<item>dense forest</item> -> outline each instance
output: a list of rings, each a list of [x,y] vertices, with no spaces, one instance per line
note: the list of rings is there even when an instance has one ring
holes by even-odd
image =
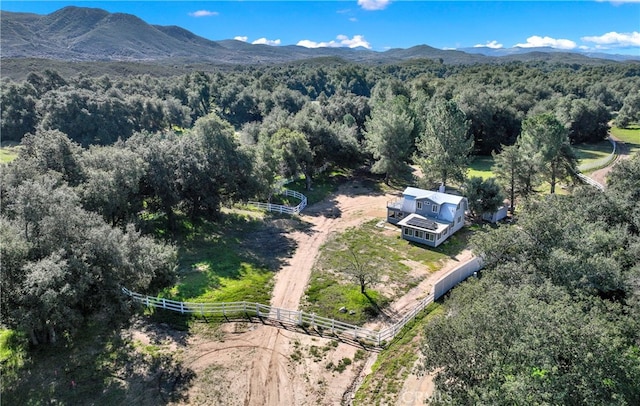
[[[576,161],[570,145],[605,140],[612,119],[621,128],[640,121],[640,65],[632,63],[589,66],[531,63],[455,66],[424,60],[381,66],[349,64],[331,59],[286,65],[202,71],[174,77],[63,76],[52,70],[29,74],[24,81],[1,82],[1,141],[21,142],[19,157],[2,169],[0,218],[2,269],[1,313],[3,326],[24,331],[34,345],[71,337],[90,317],[124,314],[127,302],[119,290],[123,285],[140,292],[155,292],[175,281],[176,249],[170,244],[177,217],[218,219],[223,205],[259,198],[269,199],[281,178],[304,176],[310,189],[320,167],[368,168],[389,183],[404,178],[411,163],[422,166],[423,186],[452,185],[465,188],[465,170],[472,155],[495,155],[497,180],[513,203],[517,196],[523,203],[516,227],[500,227],[482,234],[475,246],[488,262],[483,278],[453,293],[448,316],[430,325],[425,350],[425,369],[439,371],[437,381],[457,403],[530,403],[533,398],[560,404],[608,403],[637,404],[640,374],[638,292],[640,253],[640,159],[630,160],[618,166],[606,193],[581,190],[570,196],[554,196],[555,184],[573,175]],[[535,192],[543,181],[551,184],[551,196],[540,199]],[[492,181],[475,189],[499,196]]]
[[[425,369],[436,373],[435,382],[440,393],[435,404],[496,404],[630,405],[640,403],[640,204],[640,155],[618,164],[611,173],[607,190],[603,192],[584,187],[567,196],[550,195],[538,200],[530,200],[521,211],[515,226],[503,226],[475,235],[473,248],[487,261],[480,280],[472,280],[455,289],[446,303],[447,313],[428,324],[423,348]]]

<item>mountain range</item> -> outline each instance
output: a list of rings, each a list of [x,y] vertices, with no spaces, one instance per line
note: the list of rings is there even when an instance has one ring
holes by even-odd
[[[0,11],[0,32],[1,58],[35,58],[70,61],[127,61],[144,62],[176,60],[189,63],[240,64],[259,64],[282,63],[324,57],[336,57],[347,61],[367,63],[391,63],[405,60],[423,58],[441,61],[448,64],[464,64],[540,60],[571,63],[601,63],[605,60],[640,60],[640,56],[597,54],[590,55],[547,48],[536,49],[528,48],[495,49],[487,48],[469,48],[461,50],[441,50],[425,45],[421,45],[406,49],[392,49],[381,53],[366,49],[334,48],[307,48],[293,45],[281,46],[255,45],[235,40],[212,41],[194,34],[180,27],[151,25],[133,15],[120,13],[110,13],[101,9],[69,6],[46,15]]]

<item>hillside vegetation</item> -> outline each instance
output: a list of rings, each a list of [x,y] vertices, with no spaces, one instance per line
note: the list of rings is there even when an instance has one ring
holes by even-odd
[[[0,214],[2,271],[1,290],[3,396],[22,404],[28,398],[40,403],[67,390],[69,404],[83,396],[116,403],[129,402],[125,388],[132,381],[143,390],[153,383],[154,393],[140,403],[155,404],[179,401],[191,378],[172,354],[119,335],[135,310],[120,291],[123,286],[142,293],[191,300],[269,300],[273,274],[297,247],[287,233],[311,231],[301,222],[244,211],[247,200],[275,201],[284,179],[295,179],[294,187],[310,195],[311,201],[324,201],[337,183],[358,170],[374,174],[382,189],[412,185],[434,188],[442,185],[469,195],[474,218],[509,198],[517,227],[503,226],[481,233],[474,246],[488,264],[482,279],[456,291],[427,325],[423,347],[424,369],[436,374],[436,386],[459,403],[544,403],[565,404],[640,403],[638,399],[638,294],[640,169],[638,158],[618,163],[603,194],[578,187],[573,175],[578,159],[572,146],[604,141],[613,121],[627,138],[640,120],[640,70],[635,63],[572,64],[540,62],[456,65],[425,59],[373,65],[351,63],[330,54],[326,58],[274,65],[192,69],[167,64],[142,75],[138,63],[56,63],[60,70],[42,68],[1,80],[1,140],[19,144],[11,161],[2,164]],[[49,16],[14,15],[15,21],[1,26],[5,52],[5,32],[46,28],[51,21],[64,22],[70,35],[83,31],[85,18],[103,30],[144,24],[132,17],[71,8]],[[243,44],[208,44],[176,28],[148,26],[140,35],[160,40],[154,52],[172,52],[162,47],[184,40],[219,51]],[[444,249],[432,258],[413,245],[408,252],[393,252],[396,260],[434,261],[447,253]],[[414,284],[402,267],[395,268],[378,257],[400,291]],[[330,283],[314,278],[308,290],[309,298],[331,298]],[[347,236],[338,236],[325,247],[326,271],[331,267],[327,252],[342,252]],[[92,388],[68,392],[77,370]],[[31,71],[36,60],[21,60],[11,66]],[[100,48],[109,44],[92,41],[78,46]],[[367,246],[367,238],[358,234],[352,239]],[[63,386],[50,388],[45,383],[64,381]],[[140,362],[140,370],[131,367],[130,358]],[[474,157],[477,173],[468,171]],[[624,139],[635,149],[635,139]],[[567,197],[554,193],[562,187]]]

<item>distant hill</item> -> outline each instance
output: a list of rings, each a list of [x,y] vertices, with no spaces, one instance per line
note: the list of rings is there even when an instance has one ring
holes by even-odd
[[[476,47],[470,48],[463,48],[459,50],[471,54],[478,54],[488,56],[501,58],[504,57],[516,57],[520,55],[533,54],[539,55],[544,54],[577,55],[592,58],[606,59],[618,61],[626,61],[635,60],[640,61],[640,55],[633,55],[611,54],[577,50],[575,51],[569,51],[548,47],[538,47],[526,48],[522,47],[502,48]]]
[[[281,46],[254,45],[234,40],[212,41],[196,35],[180,27],[150,25],[134,15],[119,13],[110,13],[101,9],[70,6],[46,15],[0,11],[0,32],[1,56],[4,60],[16,58],[31,58],[67,61],[99,61],[185,63],[213,63],[218,65],[235,64],[264,64],[283,63],[318,58],[338,58],[346,61],[366,63],[390,63],[413,59],[429,59],[448,64],[466,64],[500,62],[514,60],[555,60],[573,63],[603,63],[602,58],[624,60],[624,57],[601,54],[591,56],[577,53],[560,53],[556,50],[541,49],[493,50],[489,48],[472,48],[465,50],[442,50],[423,45],[405,49],[396,49],[380,52],[363,49],[337,48],[307,48],[293,45]]]

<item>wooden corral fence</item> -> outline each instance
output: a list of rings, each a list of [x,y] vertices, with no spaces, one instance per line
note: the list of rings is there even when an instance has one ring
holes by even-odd
[[[285,189],[284,186],[294,181],[294,179],[283,179],[276,183],[275,189],[277,190],[277,194],[295,198],[300,200],[300,203],[296,206],[289,206],[260,202],[250,201],[247,204],[266,211],[290,214],[299,214],[307,205],[307,197],[301,193],[291,190]],[[325,171],[330,166],[328,162],[315,170],[316,175]]]
[[[296,206],[289,206],[269,203],[249,201],[247,204],[266,211],[282,213],[289,214],[299,214],[307,205],[307,197],[301,193],[292,190],[284,189],[280,194],[285,195],[283,196],[293,197],[300,200],[300,203]]]
[[[612,144],[613,148],[612,153],[605,157],[588,163],[583,165],[578,166],[578,170],[582,172],[588,171],[605,167],[612,163],[616,158],[617,147],[617,143],[611,138],[606,139]]]
[[[578,172],[576,172],[576,176],[585,183],[590,185],[600,190],[600,191],[604,191],[605,187],[601,184],[593,179],[580,172],[583,171],[587,171],[605,167],[609,165],[616,159],[617,155],[617,143],[612,139],[608,137],[608,141],[613,145],[613,149],[611,154],[606,157],[589,163],[578,167]]]
[[[604,191],[604,185],[603,185],[591,178],[581,173],[577,173],[576,175],[584,182],[600,190],[600,191]]]
[[[136,302],[148,307],[163,309],[180,313],[229,318],[248,317],[255,317],[272,321],[282,325],[293,325],[313,329],[321,335],[338,337],[368,345],[383,347],[389,342],[410,322],[423,310],[453,287],[482,268],[482,261],[478,258],[474,258],[454,269],[434,284],[434,290],[415,307],[394,324],[378,331],[368,329],[302,311],[290,310],[252,302],[223,302],[215,303],[181,302],[162,298],[147,296],[122,288],[122,292],[130,297]]]

